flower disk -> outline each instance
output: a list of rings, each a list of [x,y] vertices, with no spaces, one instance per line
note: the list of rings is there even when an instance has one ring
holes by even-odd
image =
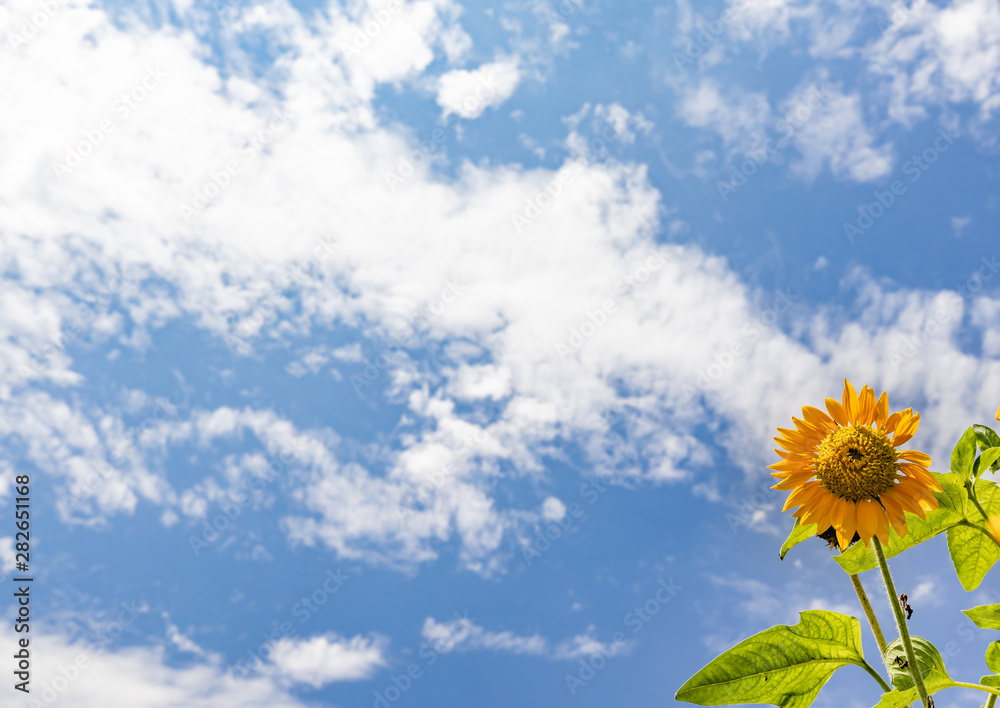
[[[793,514],[805,525],[817,523],[817,536],[833,530],[843,551],[856,533],[866,545],[874,535],[887,544],[890,524],[902,538],[907,533],[905,511],[926,518],[925,511],[938,508],[934,492],[943,490],[929,469],[931,458],[922,452],[896,449],[913,436],[919,424],[919,415],[908,409],[888,415],[888,396],[884,391],[877,401],[873,389],[866,385],[859,395],[846,379],[842,401],[826,398],[827,413],[810,406],[803,407],[803,419],[793,418],[796,429],[777,428],[781,436],[774,438],[784,450],[774,450],[784,460],[770,466],[779,480],[774,489],[791,491],[783,510],[799,507]]]

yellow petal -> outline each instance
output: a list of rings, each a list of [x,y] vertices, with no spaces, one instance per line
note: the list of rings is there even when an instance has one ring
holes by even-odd
[[[876,409],[875,420],[876,426],[880,429],[884,429],[888,416],[888,404],[887,393],[883,392],[877,403]]]
[[[825,413],[819,409],[811,406],[806,406],[802,409],[805,420],[815,428],[828,433],[836,427],[835,421]]]
[[[896,488],[880,495],[880,500],[888,513],[890,522],[900,537],[905,537],[906,533],[906,522],[904,510],[900,500],[896,495]]]
[[[840,546],[842,551],[849,545],[857,528],[857,505],[853,502],[844,499],[844,504],[845,510],[843,514],[840,527],[835,527],[840,541]]]
[[[819,481],[815,481],[806,483],[792,491],[786,501],[782,510],[783,512],[794,506],[798,506],[809,501],[819,485]]]
[[[812,472],[805,474],[790,476],[769,488],[781,491],[789,491],[797,488],[809,481],[812,476]]]
[[[883,545],[888,545],[890,533],[888,515],[886,511],[879,506],[877,509],[877,525],[875,534]]]
[[[909,418],[905,421],[901,421],[896,427],[892,442],[893,446],[895,447],[908,441],[915,433],[919,425],[920,414],[911,414]],[[912,409],[908,409],[910,412]]]
[[[806,467],[810,467],[810,463],[797,461],[792,461],[782,460],[782,461],[769,465],[768,468],[780,471],[786,471],[790,472],[803,471]]]
[[[867,546],[868,545],[878,526],[876,507],[878,506],[871,501],[863,500],[856,503],[856,516],[857,530],[860,537],[860,541]]]
[[[831,526],[829,518],[831,509],[836,499],[834,495],[825,491],[817,495],[812,504],[807,507],[803,506],[801,509],[802,513],[801,520],[804,525],[808,525],[814,523],[818,526],[817,530],[821,533]]]
[[[858,415],[860,411],[860,406],[857,394],[854,388],[849,381],[845,377],[845,386],[842,398],[843,400],[843,406],[848,419],[849,423],[853,424],[858,422]]]
[[[858,422],[862,425],[869,426],[874,419],[877,402],[874,391],[871,387],[867,385],[863,387],[859,397],[859,403],[860,409]]]
[[[913,464],[903,464],[898,467],[906,475],[916,480],[929,489],[938,492],[943,491],[942,487],[936,478],[927,470],[921,466]]]
[[[793,417],[793,421],[801,433],[812,439],[819,441],[825,438],[828,432],[822,429],[818,428],[803,420],[795,417]]]
[[[842,427],[848,427],[849,423],[848,416],[841,403],[831,398],[826,398],[825,403],[831,417]]]
[[[927,468],[929,468],[932,463],[932,458],[925,453],[914,450],[904,450],[897,453],[899,458],[909,461]]]

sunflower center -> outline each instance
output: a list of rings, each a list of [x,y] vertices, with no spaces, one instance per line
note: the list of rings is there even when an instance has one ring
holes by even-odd
[[[885,432],[865,426],[852,425],[848,427],[839,427],[819,445],[815,466],[816,476],[831,493],[854,502],[876,497],[892,488],[896,474],[896,452]]]

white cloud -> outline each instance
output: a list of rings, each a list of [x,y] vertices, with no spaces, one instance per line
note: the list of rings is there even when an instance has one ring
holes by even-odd
[[[472,47],[471,39],[457,21],[462,8],[451,0],[425,0],[390,2],[382,0],[368,0],[359,13],[345,14],[334,4],[330,4],[329,47],[337,52],[351,76],[354,88],[368,97],[376,84],[412,79],[422,73],[434,59],[436,46],[440,44],[450,62],[458,61]]]
[[[545,521],[552,522],[561,520],[566,514],[566,507],[561,500],[555,497],[549,497],[544,500],[542,507],[542,517]]]
[[[579,634],[552,647],[550,641],[540,635],[520,636],[508,631],[500,632],[487,631],[467,618],[461,617],[449,622],[439,622],[428,616],[423,624],[422,635],[439,653],[449,653],[455,651],[495,651],[538,656],[559,660],[571,660],[610,652],[608,643],[603,644],[592,636],[593,627],[588,628],[588,634]],[[620,643],[614,649],[618,652],[629,645]]]
[[[645,135],[649,135],[654,127],[640,112],[632,113],[619,104],[613,103],[609,105],[597,104],[594,108],[594,114],[596,119],[604,122],[612,128],[616,137],[624,144],[632,144],[635,139],[635,131],[637,130]]]
[[[732,88],[724,93],[716,81],[704,78],[697,86],[684,88],[677,109],[679,117],[692,126],[717,132],[726,144],[745,150],[762,144],[766,135],[771,116],[770,104],[764,93]]]
[[[902,11],[898,11],[886,33],[867,50],[872,70],[888,75],[891,80],[890,116],[906,125],[926,115],[924,103],[973,102],[979,105],[985,117],[995,112],[1000,105],[1000,3],[996,0],[957,0],[940,7],[926,0],[918,0]]]
[[[808,118],[799,124],[792,124],[791,140],[801,153],[801,159],[792,163],[792,171],[808,180],[814,180],[827,165],[835,177],[859,182],[873,181],[891,172],[893,165],[893,152],[891,143],[876,146],[877,137],[867,125],[862,110],[862,98],[858,95],[845,95],[832,85],[823,88],[823,106],[811,111]],[[804,88],[799,94],[790,98],[789,105],[807,105]]]
[[[444,117],[454,113],[465,119],[476,119],[488,108],[500,105],[513,95],[521,79],[518,57],[512,57],[482,65],[476,70],[453,70],[442,75],[439,80],[437,92],[437,103],[442,107]]]
[[[273,646],[268,659],[272,673],[280,679],[306,684],[315,689],[336,681],[355,681],[369,678],[378,668],[386,665],[383,653],[384,641],[358,636],[348,639],[331,634],[305,639],[282,639]]]
[[[45,704],[54,703],[65,708],[88,708],[97,704],[109,708],[232,708],[305,708],[305,704],[293,696],[271,676],[238,679],[212,656],[182,667],[168,665],[163,649],[136,647],[97,651],[87,644],[62,635],[43,631],[33,626],[31,696]],[[13,647],[17,636],[5,629],[0,631],[0,642]],[[116,686],[114,691],[107,690],[110,685]]]

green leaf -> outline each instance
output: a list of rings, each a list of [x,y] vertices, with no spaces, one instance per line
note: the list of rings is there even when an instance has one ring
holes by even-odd
[[[973,466],[977,450],[977,438],[975,430],[970,427],[965,432],[953,450],[950,465],[951,472],[958,474],[964,479],[971,477],[973,472]]]
[[[985,658],[988,668],[996,674],[1000,674],[1000,642],[992,642],[987,648]]]
[[[988,426],[976,424],[972,426],[977,438],[978,443],[981,450],[985,450],[994,447],[1000,447],[1000,436]]]
[[[940,474],[932,473],[943,487],[943,491],[935,494],[939,504],[939,509],[927,512],[925,521],[913,513],[906,512],[907,532],[906,538],[901,538],[895,531],[891,529],[889,542],[885,547],[886,557],[892,557],[959,524],[965,523],[963,508],[968,498],[964,483],[965,478],[956,474]],[[877,560],[870,547],[857,543],[844,553],[833,558],[848,574],[858,574],[877,567]]]
[[[918,690],[915,686],[905,690],[895,690],[890,693],[883,694],[882,698],[874,708],[901,708],[920,699]],[[936,671],[932,671],[923,677],[929,696],[941,690],[956,686],[956,682],[946,675]]]
[[[959,580],[966,591],[976,590],[987,573],[1000,558],[1000,547],[982,532],[968,526],[963,525],[949,528],[947,532],[948,548]]]
[[[901,639],[896,639],[888,645],[884,657],[884,663],[894,687],[901,690],[906,690],[913,687],[914,683],[907,662],[906,652]],[[911,643],[918,668],[921,676],[926,676],[935,671],[944,676],[948,676],[941,654],[932,643],[920,637],[913,635],[911,639]]]
[[[991,447],[983,451],[979,458],[976,461],[976,475],[977,477],[987,470],[986,469],[994,467],[997,460],[1000,459],[1000,447]]]
[[[792,531],[782,546],[779,552],[779,557],[782,561],[791,548],[808,539],[816,536],[817,529],[815,524],[803,526],[800,519],[796,518]]]
[[[977,589],[987,573],[1000,558],[1000,547],[987,535],[984,516],[974,504],[968,504],[966,510],[966,524],[948,529],[948,547],[958,578],[967,591]],[[992,481],[979,479],[975,482],[974,491],[976,498],[988,515],[1000,514],[1000,488]]]
[[[1000,630],[1000,604],[978,606],[961,612],[970,618],[975,625],[983,629]]]
[[[856,618],[829,611],[809,610],[801,612],[799,624],[775,626],[743,641],[716,658],[687,681],[676,693],[676,700],[711,706],[744,703],[770,703],[783,708],[804,708],[810,705],[822,687],[837,669],[848,664],[864,665],[860,624]]]
[[[995,688],[1000,688],[1000,676],[992,675],[983,676],[980,680],[980,684],[990,687]]]

